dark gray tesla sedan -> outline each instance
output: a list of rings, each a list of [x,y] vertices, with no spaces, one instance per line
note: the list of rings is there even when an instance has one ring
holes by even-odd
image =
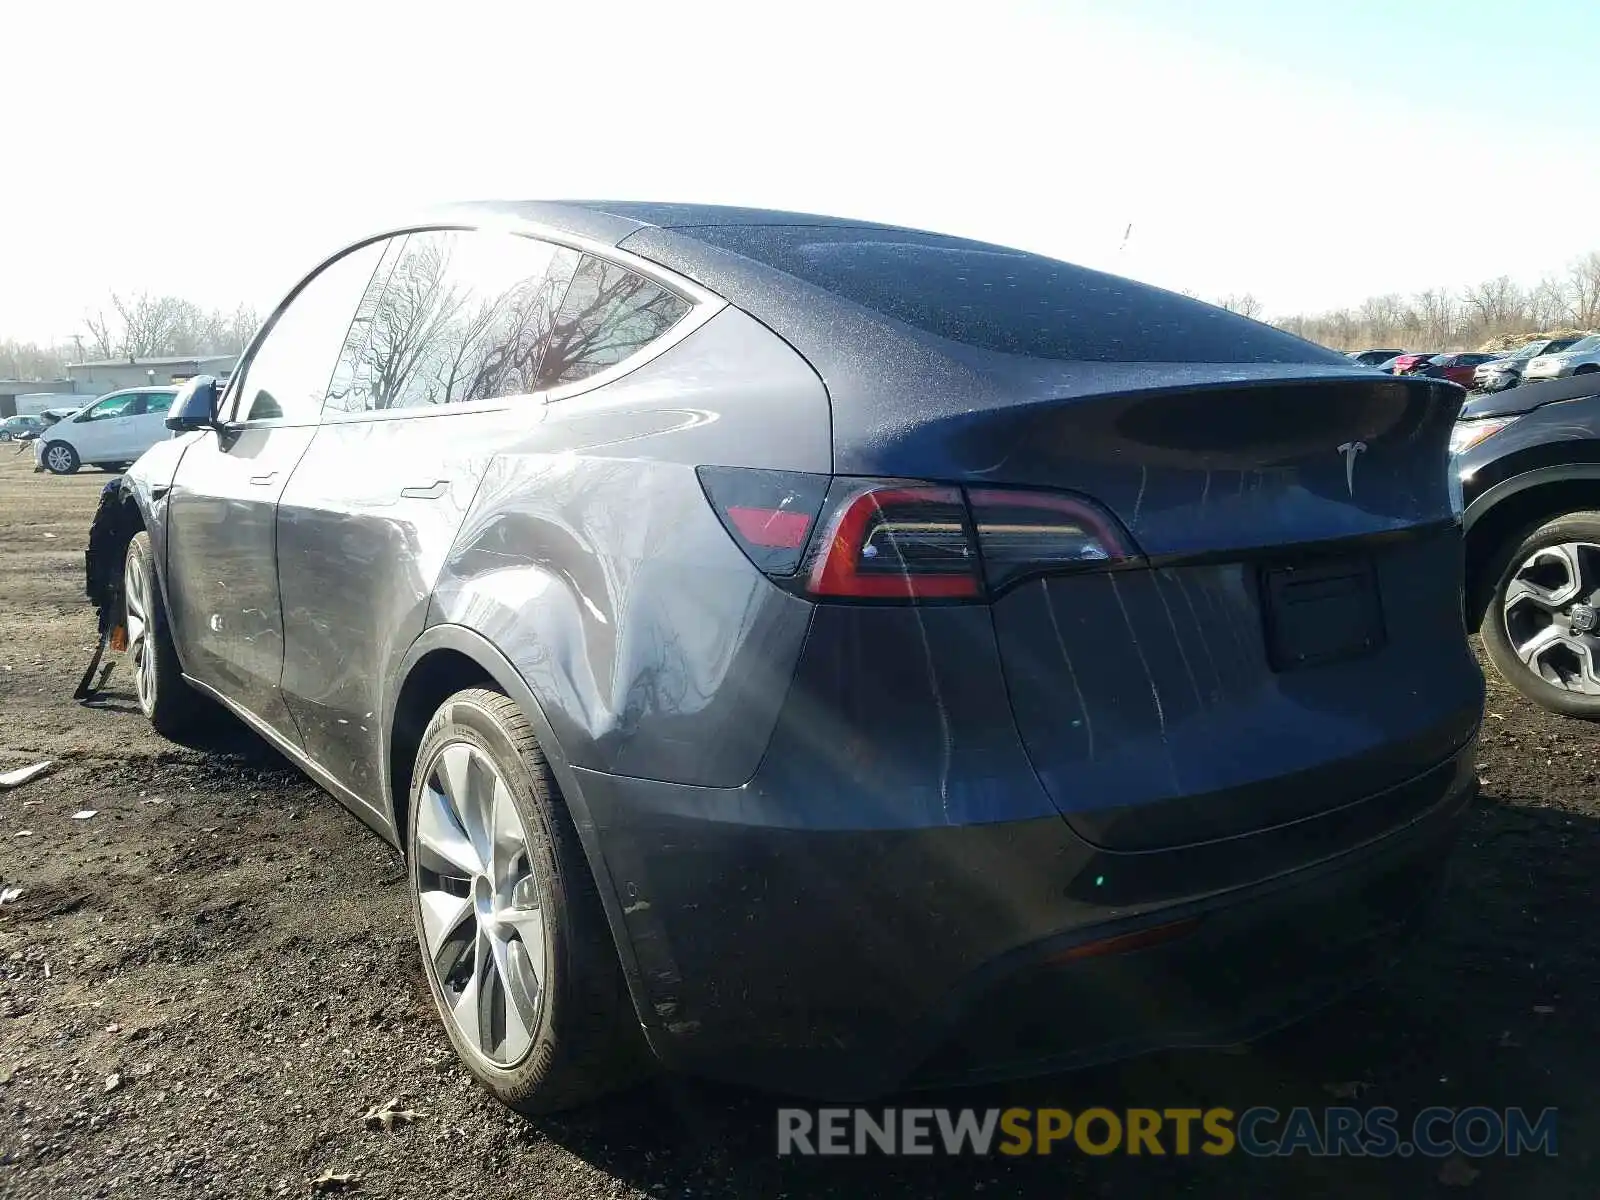
[[[914,230],[797,214],[669,204],[572,202],[482,205],[379,231],[311,271],[255,337],[225,389],[192,380],[167,422],[179,432],[136,462],[106,508],[140,705],[161,732],[180,734],[203,696],[233,711],[407,856],[421,956],[445,1027],[463,1060],[497,1097],[528,1112],[579,1103],[650,1063],[839,1099],[940,1081],[1019,1075],[1162,1047],[1237,1042],[1320,1004],[1395,954],[1437,883],[1471,792],[1483,683],[1462,632],[1460,509],[1443,469],[1460,390],[1433,380],[1377,376],[1337,353],[1191,299],[1016,250]]]

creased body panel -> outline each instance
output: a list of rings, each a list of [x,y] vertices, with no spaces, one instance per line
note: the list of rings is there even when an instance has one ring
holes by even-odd
[[[299,739],[279,689],[284,657],[284,630],[280,599],[275,527],[278,500],[314,433],[311,427],[248,427],[236,433],[206,432],[186,450],[168,496],[168,605],[174,637],[185,672],[246,708],[294,745]]]
[[[810,616],[810,606],[768,582],[737,547],[705,498],[695,467],[724,464],[826,473],[830,463],[827,398],[814,373],[780,340],[741,312],[725,309],[682,344],[595,393],[549,405],[542,422],[510,441],[488,471],[439,582],[430,620],[468,626],[497,644],[534,691],[570,762],[604,771],[714,786],[741,785],[755,772],[789,683]]]
[[[277,537],[286,645],[281,689],[308,754],[365,801],[384,812],[382,715],[402,656],[424,628],[429,598],[467,509],[496,450],[542,412],[538,406],[525,404],[492,411],[402,410],[391,419],[328,421],[321,426],[284,493],[278,512]]]

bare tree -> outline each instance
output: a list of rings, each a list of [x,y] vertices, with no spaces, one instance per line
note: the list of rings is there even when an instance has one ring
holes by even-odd
[[[1570,265],[1568,277],[1568,312],[1574,324],[1585,329],[1600,324],[1600,251],[1592,251]]]
[[[23,342],[12,339],[2,339],[0,343],[0,378],[23,380],[59,379],[64,373],[67,358],[57,350],[50,349],[31,342]]]
[[[94,356],[103,359],[160,356],[239,353],[258,324],[254,310],[242,304],[229,314],[215,308],[208,312],[182,297],[141,294],[129,297],[113,294],[110,298],[110,315],[103,308],[85,316],[87,350]]]
[[[1528,312],[1530,323],[1535,330],[1554,329],[1567,320],[1567,305],[1566,288],[1563,281],[1546,275],[1529,293]]]
[[[1214,302],[1217,306],[1237,314],[1253,319],[1260,319],[1264,307],[1258,298],[1247,292],[1239,295],[1231,294],[1221,297]]]
[[[1455,302],[1447,290],[1436,288],[1417,293],[1413,299],[1413,306],[1416,312],[1422,336],[1429,346],[1442,348],[1453,340],[1456,331],[1457,313]]]
[[[91,352],[99,359],[109,359],[120,355],[121,336],[117,326],[101,311],[93,314],[86,315],[85,322],[88,333]]]
[[[1416,294],[1409,302],[1396,295],[1371,296],[1353,309],[1278,317],[1275,325],[1326,345],[1342,349],[1385,345],[1443,349],[1478,347],[1503,350],[1535,335],[1581,332],[1600,328],[1600,250],[1573,261],[1563,275],[1548,275],[1529,290],[1504,275],[1464,289],[1457,298],[1439,287]]]
[[[1502,333],[1524,326],[1527,319],[1527,299],[1521,288],[1506,274],[1465,289],[1462,295],[1462,311],[1476,325],[1478,338]]]

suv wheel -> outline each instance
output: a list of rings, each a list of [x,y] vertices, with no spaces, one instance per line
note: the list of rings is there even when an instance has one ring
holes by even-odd
[[[632,1079],[642,1062],[637,1023],[588,866],[550,770],[527,721],[509,697],[482,688],[452,695],[433,717],[421,741],[411,787],[407,842],[414,923],[430,988],[447,1033],[464,1064],[499,1100],[524,1113],[550,1112],[588,1102]]]
[[[59,475],[71,475],[79,469],[80,461],[76,450],[70,445],[61,441],[51,441],[45,447],[43,453],[43,463],[50,472]]]
[[[141,531],[131,539],[125,556],[124,601],[128,638],[127,655],[133,669],[135,693],[141,710],[158,733],[171,738],[192,726],[199,697],[183,680],[154,569],[153,553],[148,533]]]
[[[1541,707],[1575,717],[1600,718],[1600,511],[1565,514],[1532,530],[1503,555],[1504,565],[1485,614],[1481,632],[1490,660],[1504,679]]]

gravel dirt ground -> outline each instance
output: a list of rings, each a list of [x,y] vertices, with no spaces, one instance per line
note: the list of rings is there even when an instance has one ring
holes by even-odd
[[[82,595],[81,550],[103,473],[48,477],[0,449],[0,770],[53,758],[53,773],[0,796],[0,885],[22,893],[0,907],[0,1196],[302,1196],[325,1170],[359,1174],[358,1196],[404,1197],[1061,1195],[1593,1197],[1600,1179],[1595,1140],[1600,1069],[1600,931],[1593,886],[1600,873],[1600,728],[1539,713],[1491,676],[1478,805],[1430,934],[1397,974],[1297,1027],[1238,1052],[1175,1054],[1013,1086],[954,1092],[914,1102],[968,1106],[1247,1107],[1344,1104],[1389,1105],[1408,1115],[1430,1105],[1559,1108],[1559,1154],[1465,1160],[1323,1158],[1087,1157],[1071,1149],[1044,1159],[778,1159],[773,1098],[679,1079],[657,1080],[602,1106],[558,1119],[527,1121],[499,1108],[456,1067],[419,972],[400,859],[253,735],[225,719],[201,746],[162,742],[139,716],[120,665],[100,703],[81,707],[69,696],[94,644],[93,616]],[[416,1122],[369,1129],[362,1115],[392,1098],[423,1114]]]

